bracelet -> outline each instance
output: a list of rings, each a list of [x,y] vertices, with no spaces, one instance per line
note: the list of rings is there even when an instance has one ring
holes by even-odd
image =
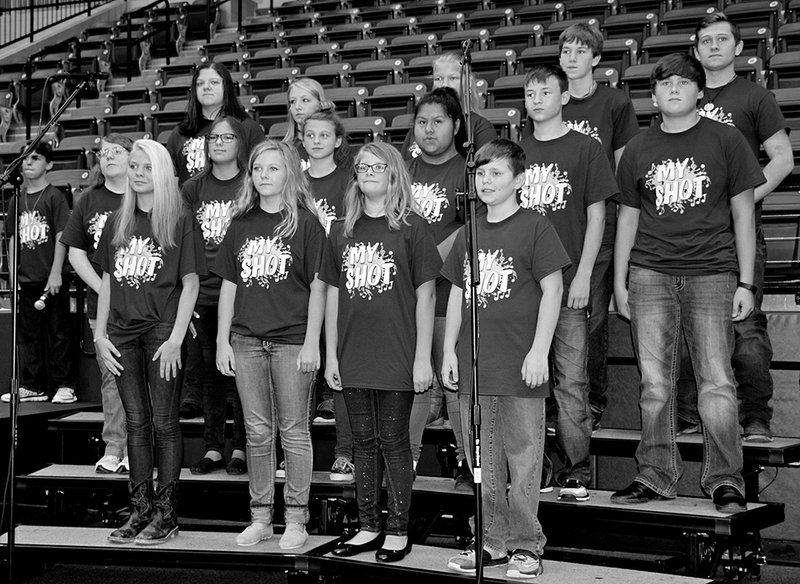
[[[737,286],[744,289],[749,291],[755,295],[758,289],[757,286],[740,281],[738,281]]]
[[[109,338],[108,334],[106,334],[100,337],[94,338],[93,339],[93,343],[95,343],[95,345],[97,341],[101,339],[109,339]]]

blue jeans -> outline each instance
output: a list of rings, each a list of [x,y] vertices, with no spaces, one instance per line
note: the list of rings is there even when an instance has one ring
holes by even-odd
[[[613,241],[609,244],[603,244],[599,251],[591,277],[591,294],[590,298],[591,308],[589,319],[588,358],[589,400],[591,411],[597,418],[601,417],[607,405],[607,389],[608,385],[607,368],[608,338],[608,316],[610,300],[613,290]]]
[[[243,410],[246,430],[251,514],[253,520],[269,523],[273,520],[274,489],[276,465],[276,433],[280,431],[286,466],[286,482],[284,487],[285,523],[307,524],[309,518],[308,503],[312,475],[313,459],[310,429],[310,410],[315,374],[305,374],[298,370],[297,359],[302,345],[286,345],[232,333],[231,341],[236,367],[236,384]]]
[[[246,439],[242,408],[233,380],[222,375],[215,366],[216,352],[217,316],[216,306],[196,306],[195,311],[199,317],[193,319],[197,334],[196,339],[190,339],[189,343],[196,343],[200,352],[200,362],[196,364],[202,376],[204,423],[204,438],[206,451],[212,450],[223,454],[225,446],[225,427],[227,419],[227,405],[229,397],[232,403],[233,423],[232,448],[244,451],[246,447]]]
[[[592,427],[592,420],[589,405],[589,387],[587,371],[588,347],[588,317],[586,309],[572,309],[562,306],[553,340],[551,351],[555,382],[553,391],[558,407],[556,430],[557,443],[566,458],[565,465],[560,474],[559,481],[562,485],[567,479],[577,479],[587,486],[591,483],[590,446]]]
[[[773,382],[770,372],[770,365],[773,355],[773,351],[767,329],[767,318],[761,307],[763,298],[764,275],[767,250],[762,228],[758,225],[756,234],[757,240],[754,279],[754,283],[758,288],[753,312],[744,320],[734,323],[734,348],[732,363],[737,384],[737,394],[739,401],[739,421],[743,424],[750,419],[758,419],[769,425],[772,418],[772,408],[770,404],[773,394]],[[681,374],[678,384],[678,416],[685,421],[695,424],[700,420],[697,411],[697,391],[693,376],[692,363],[682,342],[681,363]]]
[[[386,533],[392,535],[407,535],[413,479],[412,458],[409,437],[409,422],[414,392],[345,388],[344,395],[352,429],[354,442],[356,490],[361,530],[380,533],[383,524],[379,505],[383,472],[385,465],[388,491]]]
[[[640,400],[642,435],[636,456],[639,469],[636,481],[646,485],[663,496],[674,497],[681,474],[681,459],[675,442],[676,428],[675,387],[678,368],[678,347],[682,329],[695,369],[698,386],[698,408],[703,427],[704,452],[700,486],[709,494],[722,485],[730,485],[743,493],[742,456],[737,420],[737,403],[731,359],[733,348],[732,301],[737,282],[736,275],[732,272],[695,276],[672,276],[632,265],[629,277],[629,302],[634,343],[641,373]]]
[[[101,394],[103,417],[102,439],[105,444],[104,455],[112,455],[123,459],[127,454],[127,435],[125,414],[116,381],[116,377],[98,360],[96,360],[101,376]],[[94,338],[96,327],[96,319],[88,318],[90,328]]]
[[[180,375],[168,381],[161,377],[159,371],[160,363],[152,359],[158,349],[169,337],[174,323],[161,323],[133,340],[115,345],[120,355],[117,359],[124,369],[116,381],[127,419],[128,451],[130,463],[130,481],[135,485],[152,478],[153,468],[153,437],[154,431],[157,444],[158,483],[161,487],[179,480],[182,454],[182,437],[179,423]]]
[[[544,399],[503,396],[481,396],[482,490],[484,546],[499,553],[520,548],[542,555],[546,539],[538,519],[539,493],[545,435]],[[460,403],[463,437],[471,437],[470,396],[462,396]],[[469,464],[473,466],[471,447],[465,448]]]

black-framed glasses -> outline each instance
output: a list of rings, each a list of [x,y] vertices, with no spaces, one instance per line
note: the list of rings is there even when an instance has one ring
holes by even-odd
[[[236,135],[232,133],[225,133],[221,134],[209,134],[207,138],[212,143],[216,143],[217,141],[221,141],[224,143],[232,143],[236,139]]]
[[[114,146],[109,148],[105,148],[98,151],[98,156],[101,158],[106,158],[112,155],[115,156],[119,156],[124,153],[129,152],[121,146]]]
[[[358,163],[354,165],[356,173],[361,174],[367,173],[370,169],[375,173],[383,173],[387,171],[388,165],[387,163],[380,163],[370,164],[362,163]]]

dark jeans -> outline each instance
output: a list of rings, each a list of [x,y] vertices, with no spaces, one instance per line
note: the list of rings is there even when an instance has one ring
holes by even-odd
[[[117,379],[117,385],[126,415],[128,436],[128,452],[130,463],[130,480],[134,485],[151,478],[153,470],[153,450],[154,430],[157,447],[158,482],[161,487],[179,480],[182,452],[182,440],[179,422],[179,376],[168,381],[161,377],[159,371],[159,361],[152,361],[157,349],[169,338],[173,327],[173,323],[161,323],[130,342],[114,343],[120,354],[118,360],[124,369]]]
[[[613,242],[607,245],[603,244],[600,248],[591,277],[591,286],[588,347],[589,404],[593,415],[597,417],[601,417],[607,405],[607,390],[608,316],[610,300],[613,290]]]
[[[195,311],[198,317],[193,319],[197,333],[196,339],[189,339],[188,344],[198,344],[200,354],[200,362],[195,365],[202,379],[204,420],[204,438],[207,451],[213,450],[223,454],[225,445],[225,428],[228,399],[232,401],[233,417],[233,425],[232,448],[246,451],[246,435],[241,403],[233,379],[222,375],[216,367],[217,306],[196,306]]]
[[[36,310],[34,304],[43,294],[46,283],[21,283],[19,292],[18,345],[20,360],[20,385],[32,391],[53,393],[60,387],[76,388],[70,351],[71,339],[71,329],[69,321],[69,279],[64,275],[61,290],[54,296],[49,296],[42,311]]]
[[[199,342],[190,329],[187,333],[184,343],[186,348],[186,361],[180,389],[180,405],[192,405],[197,408],[203,408],[204,404],[204,379],[205,369],[203,365],[203,357],[201,348]],[[193,318],[193,322],[196,328],[198,319]],[[196,305],[195,312],[198,313]]]
[[[353,451],[353,437],[343,391],[331,391],[334,405],[334,409],[336,432],[336,442],[334,452],[336,458],[342,457],[352,461],[354,456]],[[324,378],[321,374],[319,377]]]
[[[413,476],[412,457],[409,438],[409,419],[414,396],[414,391],[397,391],[344,388],[344,394],[353,434],[355,458],[355,479],[361,529],[372,532],[381,532],[382,520],[379,504],[384,465],[386,469],[388,493],[388,516],[385,533],[392,535],[407,535]]]
[[[737,397],[739,401],[739,421],[743,424],[749,419],[758,419],[769,425],[773,413],[770,404],[773,394],[773,382],[770,372],[770,364],[773,352],[767,329],[767,318],[762,309],[765,264],[766,260],[766,245],[762,228],[758,225],[756,236],[757,240],[754,278],[758,291],[755,297],[755,306],[753,312],[745,320],[733,323],[734,329],[734,349],[732,357],[732,363],[737,386]],[[685,343],[681,341],[680,376],[678,380],[678,415],[682,420],[696,425],[699,421],[697,409],[697,388],[694,378],[694,371]]]

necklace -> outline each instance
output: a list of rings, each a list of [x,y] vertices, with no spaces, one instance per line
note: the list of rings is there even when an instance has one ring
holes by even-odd
[[[588,92],[583,95],[578,96],[576,95],[571,95],[576,99],[585,99],[592,96],[595,92],[598,86],[597,82],[593,80],[590,88]]]
[[[727,81],[723,84],[717,87],[706,87],[706,91],[707,97],[709,102],[712,102],[720,96],[731,84],[738,76],[734,71],[733,76]]]
[[[34,205],[34,211],[35,211],[39,203],[41,198],[46,190],[47,186],[45,188],[41,190],[38,196]],[[28,200],[29,194],[26,192],[24,200],[26,212],[30,213],[30,210],[28,204]]]

